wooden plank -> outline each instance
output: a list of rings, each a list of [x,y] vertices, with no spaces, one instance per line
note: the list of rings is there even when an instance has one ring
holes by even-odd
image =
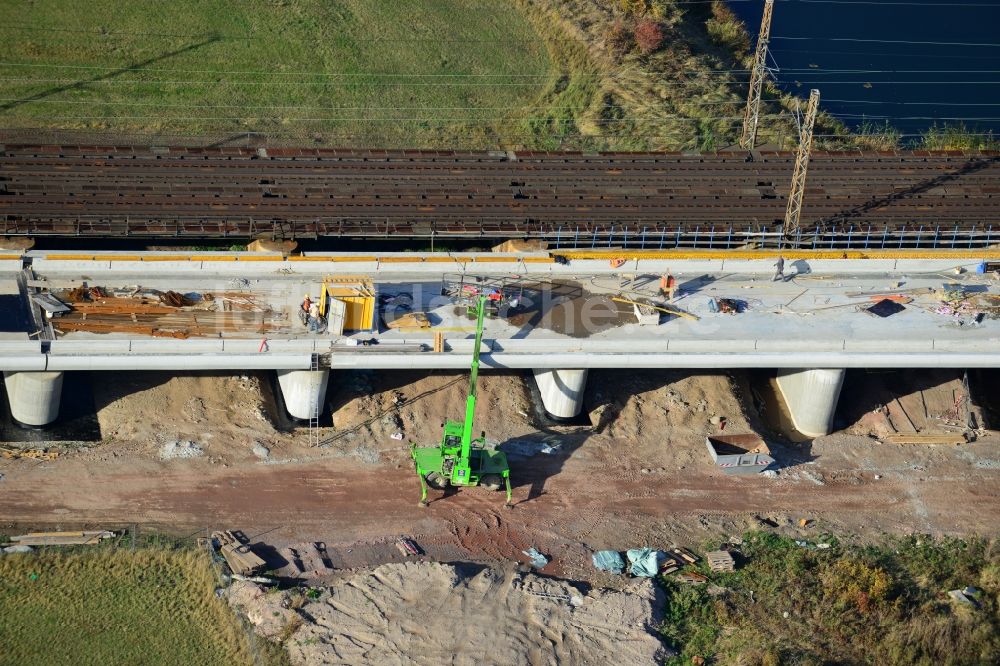
[[[628,299],[619,296],[615,296],[610,298],[613,301],[645,307],[668,314],[677,316],[691,320],[697,321],[701,318],[691,313],[665,305],[659,306],[654,304],[636,301]]]
[[[24,535],[11,537],[11,541],[15,542],[20,545],[38,546],[53,545],[91,545],[96,544],[103,540],[116,536],[114,531],[101,530],[99,531],[55,532],[35,532]]]
[[[671,554],[690,564],[694,564],[698,561],[698,557],[696,556],[688,550],[684,548],[677,547],[670,550]]]
[[[964,436],[960,434],[948,433],[898,433],[883,437],[883,442],[897,444],[932,445],[940,444],[945,445],[958,445],[965,444],[966,440]]]

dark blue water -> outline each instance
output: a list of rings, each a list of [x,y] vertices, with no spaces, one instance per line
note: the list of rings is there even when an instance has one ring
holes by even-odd
[[[878,2],[842,0],[776,0],[772,25],[771,63],[780,69],[774,74],[782,88],[806,98],[811,87],[821,90],[821,107],[854,128],[866,121],[881,124],[887,120],[907,135],[919,133],[931,126],[962,123],[973,131],[1000,134],[1000,3],[995,0],[905,0]],[[763,0],[737,1],[729,3],[755,37],[759,29],[763,6]]]

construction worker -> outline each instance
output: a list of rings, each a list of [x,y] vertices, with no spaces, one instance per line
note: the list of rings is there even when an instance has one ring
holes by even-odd
[[[319,307],[317,303],[311,303],[309,307],[307,319],[307,325],[310,331],[316,333],[322,332],[324,326],[324,322],[319,311]]]
[[[783,269],[784,271],[784,258],[780,254],[777,260],[774,265],[776,268],[776,272],[774,277],[772,281],[784,280]]]
[[[668,273],[662,276],[661,277],[659,292],[660,296],[666,296],[668,301],[673,301],[677,288],[677,282],[674,276],[668,272]]]
[[[308,325],[308,321],[311,309],[313,306],[310,296],[306,294],[300,307],[299,318],[303,325]]]

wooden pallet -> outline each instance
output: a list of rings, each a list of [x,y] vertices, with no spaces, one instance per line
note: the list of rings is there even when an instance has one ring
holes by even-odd
[[[675,580],[682,583],[691,584],[700,584],[705,583],[709,580],[706,576],[697,572],[686,571],[675,575]]]
[[[727,551],[713,551],[706,553],[706,558],[708,562],[709,566],[712,571],[734,571],[735,567],[735,562],[731,554]]]

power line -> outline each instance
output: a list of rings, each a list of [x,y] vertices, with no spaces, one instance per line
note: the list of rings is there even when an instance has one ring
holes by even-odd
[[[426,117],[359,117],[332,116],[312,118],[308,117],[290,118],[284,120],[300,122],[440,122],[466,124],[482,123],[486,121],[536,121],[546,123],[574,123],[583,122],[587,124],[642,123],[673,121],[704,122],[709,121],[719,121],[742,122],[742,117],[725,116],[694,118],[685,116],[676,116],[608,119],[550,118],[542,116],[507,116],[472,118]],[[90,116],[75,115],[71,116],[47,116],[45,120],[139,120],[156,119],[174,121],[228,120],[241,121],[246,117],[208,117],[204,116],[180,117],[158,115],[154,116]],[[780,118],[785,117],[791,118],[791,114],[767,114],[760,117]]]
[[[969,103],[944,101],[926,102],[887,101],[863,100],[825,99],[826,102],[862,104],[897,105],[948,106],[1000,106],[1000,103]]]
[[[946,70],[942,69],[928,70],[887,70],[865,69],[828,69],[816,67],[816,68],[808,67],[810,68],[800,68],[780,69],[780,73],[790,73],[794,72],[805,73],[809,72],[838,74],[857,73],[861,74],[878,73],[892,73],[896,74],[913,73],[962,73],[969,74],[974,73],[993,74],[1000,73],[1000,70],[971,70],[967,69],[955,70]]]
[[[163,73],[196,73],[220,75],[256,75],[311,76],[330,78],[360,78],[364,77],[415,78],[487,78],[491,77],[524,78],[547,78],[555,75],[559,72],[524,74],[492,73],[479,74],[465,73],[414,73],[368,72],[278,71],[272,70],[234,70],[155,68],[130,68],[126,65],[80,65],[49,63],[32,63],[5,61],[0,61],[0,66],[61,69],[105,70],[123,67],[130,73],[158,72]],[[720,70],[679,70],[671,73],[700,75],[705,74],[717,75],[735,73],[749,73],[750,69],[742,68]]]
[[[847,141],[859,138],[863,138],[863,136],[854,135],[830,134],[816,134],[815,137],[832,138],[838,138]],[[995,132],[982,132],[976,133],[963,131],[960,133],[964,136],[986,136],[991,137],[995,136]],[[904,133],[894,134],[894,136],[903,137],[922,137],[926,136],[926,132],[922,133]],[[948,129],[947,127],[943,128],[938,128],[939,130]]]
[[[206,34],[183,34],[130,31],[120,31],[101,29],[67,28],[18,24],[5,24],[5,26],[19,31],[91,34],[103,36],[153,37],[200,39],[208,39],[213,42],[227,42],[257,40],[262,38],[263,33],[231,34],[210,33]],[[350,36],[345,39],[352,44],[365,43],[381,43],[386,42],[440,44],[458,43],[465,44],[498,44],[502,43],[538,45],[541,40],[534,38],[498,39],[471,39],[436,37],[394,37]]]
[[[383,105],[360,107],[304,105],[251,105],[243,104],[221,105],[178,104],[154,102],[136,102],[124,100],[88,99],[61,100],[57,99],[24,100],[24,104],[60,104],[83,105],[138,106],[165,108],[206,109],[240,109],[293,110],[316,109],[335,111],[418,111],[422,110],[433,111],[527,111],[534,110],[545,111],[550,107],[529,105],[500,107],[494,106],[475,107],[421,106],[387,106]],[[686,105],[699,106],[738,105],[743,103],[740,99],[726,102],[683,103]],[[587,107],[588,109],[603,108],[616,108],[621,106],[615,103],[606,103]],[[22,102],[21,98],[0,98],[0,102]]]
[[[341,85],[350,85],[360,87],[455,87],[459,86],[472,87],[538,87],[539,82],[479,81],[445,82],[379,81],[359,83],[355,82],[347,83],[324,81],[254,81],[169,79],[109,79],[93,81],[80,81],[76,79],[23,77],[0,77],[2,82],[77,84],[81,86],[104,85],[125,85],[178,84],[189,85],[194,84],[218,86],[225,85],[270,86]],[[697,84],[697,80],[658,82],[657,86],[679,86]],[[747,85],[743,81],[717,81],[717,85]]]
[[[893,120],[929,120],[952,121],[980,121],[995,122],[1000,121],[1000,118],[990,117],[955,117],[933,116],[890,116],[863,114],[834,113],[827,111],[827,113],[836,117],[841,118]]]
[[[822,41],[845,42],[877,43],[898,44],[929,45],[974,47],[1000,47],[1000,44],[994,43],[975,43],[953,42],[923,41],[870,39],[856,38],[805,37],[793,36],[778,36],[771,39],[779,40],[802,41]]]
[[[926,6],[931,7],[940,6],[955,7],[953,6],[992,8],[1000,7],[1000,4],[985,3],[949,2],[935,2],[931,3],[907,1],[855,0],[774,0],[781,3],[798,2],[805,4],[832,4],[910,6]],[[675,5],[690,5],[711,4],[713,0],[682,0],[671,3]],[[740,3],[749,2],[757,2],[761,0],[728,0],[728,2]]]
[[[925,81],[885,80],[867,80],[863,79],[855,80],[836,80],[832,81],[828,80],[780,80],[776,78],[774,80],[779,83],[783,83],[787,85],[794,84],[804,85],[809,84],[813,85],[834,84],[867,84],[900,85],[923,84],[933,84],[937,85],[954,84],[970,85],[975,84],[979,85],[1000,84],[1000,81],[957,81],[951,80],[939,81],[935,80]]]
[[[965,7],[996,8],[1000,7],[1000,4],[992,4],[956,2],[933,2],[935,3],[897,1],[853,0],[777,0],[780,2],[796,1],[805,4],[827,4],[897,6],[932,7],[944,6],[947,7]],[[738,2],[753,1],[755,0],[728,0]]]
[[[76,79],[56,79],[25,77],[2,77],[0,81],[10,82],[35,83],[78,84],[82,86],[103,85],[142,85],[159,84],[182,85],[195,84],[218,86],[223,85],[269,86],[282,85],[300,86],[309,85],[362,85],[370,87],[406,86],[415,87],[454,87],[458,86],[471,87],[536,87],[541,84],[534,82],[405,82],[367,82],[363,84],[322,81],[252,81],[198,80],[134,79],[136,80],[116,79],[93,81],[80,81]]]
[[[273,70],[228,70],[161,68],[129,68],[124,66],[129,73],[151,72],[170,73],[203,73],[219,75],[283,75],[354,78],[361,77],[466,77],[475,78],[498,77],[523,78],[547,78],[555,73],[523,74],[491,73],[481,74],[455,73],[411,73],[369,72],[339,72],[297,71],[285,72]],[[116,69],[117,65],[79,65],[44,63],[32,63],[0,61],[0,66],[60,69],[97,70]]]
[[[832,51],[809,49],[797,49],[781,48],[779,54],[788,53],[801,53],[845,56],[910,57],[925,58],[927,54],[921,53],[864,52],[852,51]],[[991,61],[996,61],[996,56],[956,55],[942,54],[933,56],[937,59],[949,58],[956,59],[987,59]]]

